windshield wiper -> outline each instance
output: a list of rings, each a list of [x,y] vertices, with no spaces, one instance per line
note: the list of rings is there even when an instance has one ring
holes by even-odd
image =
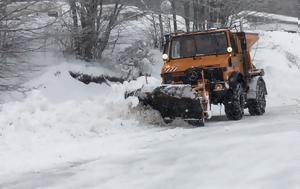
[[[214,35],[214,39],[216,43],[217,47],[215,50],[216,56],[218,56],[220,46],[218,41],[216,35]]]
[[[194,35],[193,38],[194,39],[195,53],[193,57],[194,59],[195,57],[199,56],[197,53],[198,52],[197,43],[196,43],[196,39]],[[200,55],[201,56],[201,55]]]

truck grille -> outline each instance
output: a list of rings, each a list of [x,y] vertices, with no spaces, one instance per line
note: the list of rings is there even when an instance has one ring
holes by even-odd
[[[197,81],[196,80],[191,82],[188,75],[189,75],[188,72],[192,70],[186,70],[188,71],[184,72],[184,76],[173,76],[176,74],[170,73],[162,74],[161,77],[163,78],[164,82],[164,84],[171,84],[172,82],[179,83],[177,82],[181,82],[184,84],[192,84],[192,85],[196,84],[199,79],[202,79],[201,74],[201,70],[198,68],[194,68],[199,70],[197,70],[199,74]],[[209,80],[211,82],[215,82],[224,81],[222,68],[213,68],[211,69],[204,69],[204,75],[205,79]]]
[[[204,71],[205,79],[207,79],[211,82],[224,81],[223,75],[223,71],[222,68],[216,68],[212,69],[205,69]]]

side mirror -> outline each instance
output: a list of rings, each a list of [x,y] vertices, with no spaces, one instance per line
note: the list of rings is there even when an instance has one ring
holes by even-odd
[[[232,47],[228,47],[227,50],[228,53],[232,53],[233,51]]]
[[[163,54],[162,57],[162,58],[164,61],[168,61],[169,60],[169,56],[167,54]]]

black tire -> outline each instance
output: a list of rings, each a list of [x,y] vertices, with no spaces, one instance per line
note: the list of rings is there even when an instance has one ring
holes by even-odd
[[[261,79],[259,79],[257,85],[256,99],[250,99],[247,101],[248,109],[249,112],[251,116],[259,116],[264,114],[265,113],[266,105],[266,89],[264,81]]]
[[[228,90],[224,104],[225,108],[225,112],[228,119],[231,120],[240,120],[242,119],[244,115],[245,101],[245,95],[242,84],[241,83],[237,83],[234,87]]]
[[[204,127],[205,125],[205,120],[204,119],[200,119],[198,120],[188,120],[187,122],[191,125],[197,127]]]

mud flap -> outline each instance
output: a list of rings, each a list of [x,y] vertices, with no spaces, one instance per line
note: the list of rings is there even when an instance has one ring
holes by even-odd
[[[253,78],[252,78],[251,82],[249,84],[249,89],[247,93],[247,99],[256,99],[257,97],[257,83],[260,81],[258,80],[262,80],[262,81],[264,84],[265,95],[267,95],[268,94],[265,82],[261,76],[257,76]]]

